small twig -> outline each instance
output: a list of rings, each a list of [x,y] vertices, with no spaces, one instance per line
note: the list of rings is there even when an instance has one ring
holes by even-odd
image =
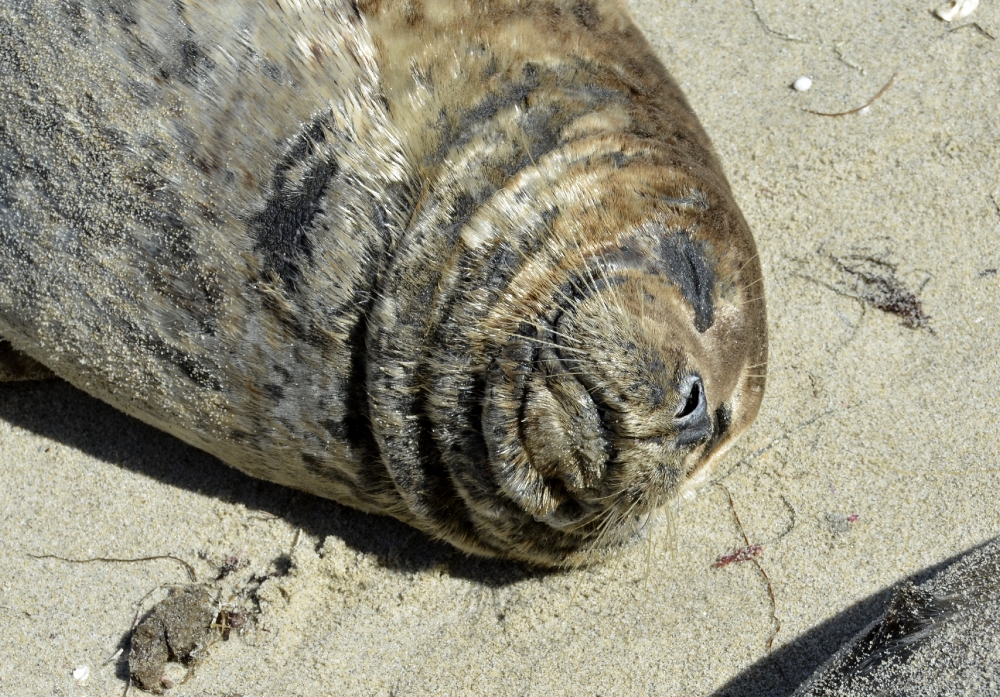
[[[985,36],[991,40],[996,40],[997,37],[992,34],[976,21],[949,28],[942,36],[946,36],[959,30],[971,27],[977,30],[981,35]]]
[[[776,599],[771,579],[757,558],[758,552],[748,554],[747,559],[753,562],[764,579],[771,604],[771,617],[775,625],[774,631],[768,640],[767,645],[768,654],[772,651],[774,641],[781,629],[781,623],[776,613]],[[723,489],[727,495],[731,512],[745,544],[745,549],[752,550],[760,548],[751,544],[737,512],[731,491],[724,485],[716,481],[716,485]]]
[[[809,43],[807,40],[796,36],[780,32],[770,27],[763,18],[756,4],[755,0],[750,0],[752,10],[757,19],[766,32],[788,41],[800,42],[805,43]]]
[[[161,555],[137,558],[111,558],[99,557],[80,559],[67,558],[51,554],[39,555],[28,553],[27,556],[38,559],[54,559],[69,563],[77,563],[81,564],[86,563],[100,562],[111,563],[138,563],[157,560],[167,559],[175,561],[183,566],[192,582],[197,582],[196,572],[193,567],[187,562],[177,557],[170,555]]]
[[[829,254],[830,262],[843,273],[851,277],[852,282],[843,282],[843,288],[806,274],[796,273],[792,275],[814,283],[844,297],[848,297],[866,305],[901,318],[904,325],[911,329],[925,329],[933,335],[937,334],[928,322],[933,318],[924,312],[919,295],[932,277],[929,273],[915,292],[906,287],[896,275],[897,266],[885,260],[883,256],[872,256],[868,254],[852,254],[841,258]]]
[[[894,82],[896,75],[894,74],[882,89],[870,100],[865,104],[857,108],[842,112],[831,113],[827,112],[821,112],[808,109],[804,109],[805,112],[818,116],[835,117],[844,116],[857,113],[869,107],[877,100],[884,95]]]
[[[796,510],[784,495],[779,494],[780,498],[791,514],[791,519],[787,528],[774,539],[771,543],[777,542],[789,534],[795,527],[797,523],[797,514]]]
[[[863,75],[867,75],[867,72],[865,68],[850,60],[846,57],[840,47],[847,41],[834,45],[834,51],[838,59],[846,65],[858,71]]]

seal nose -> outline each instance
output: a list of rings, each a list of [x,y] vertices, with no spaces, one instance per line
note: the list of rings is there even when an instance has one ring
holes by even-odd
[[[703,382],[699,375],[692,375],[687,377],[680,387],[681,404],[674,418],[674,425],[677,433],[676,444],[678,448],[707,440],[712,434],[712,423],[708,408]]]

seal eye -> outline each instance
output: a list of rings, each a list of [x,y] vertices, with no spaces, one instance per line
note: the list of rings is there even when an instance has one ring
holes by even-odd
[[[677,430],[676,445],[680,447],[693,444],[707,439],[712,434],[712,422],[708,410],[704,387],[701,378],[697,375],[692,375],[684,381],[679,391],[683,400],[679,409],[675,414],[674,423]]]

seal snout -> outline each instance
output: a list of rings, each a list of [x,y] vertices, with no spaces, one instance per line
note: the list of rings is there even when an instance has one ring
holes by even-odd
[[[713,425],[707,402],[704,385],[700,376],[694,374],[686,377],[679,387],[680,405],[674,416],[674,424],[676,432],[676,446],[680,448],[704,441],[709,439],[713,432]]]

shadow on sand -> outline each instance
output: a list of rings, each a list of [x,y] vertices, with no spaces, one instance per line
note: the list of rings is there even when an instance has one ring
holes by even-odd
[[[100,460],[131,470],[164,483],[232,503],[239,503],[251,510],[277,516],[321,541],[331,534],[343,540],[351,548],[374,556],[383,566],[402,571],[414,571],[444,565],[450,574],[496,588],[547,573],[513,562],[477,559],[466,555],[391,518],[365,514],[332,501],[250,477],[230,467],[215,458],[118,411],[61,380],[38,381],[0,385],[0,418],[18,427],[69,446]]]

